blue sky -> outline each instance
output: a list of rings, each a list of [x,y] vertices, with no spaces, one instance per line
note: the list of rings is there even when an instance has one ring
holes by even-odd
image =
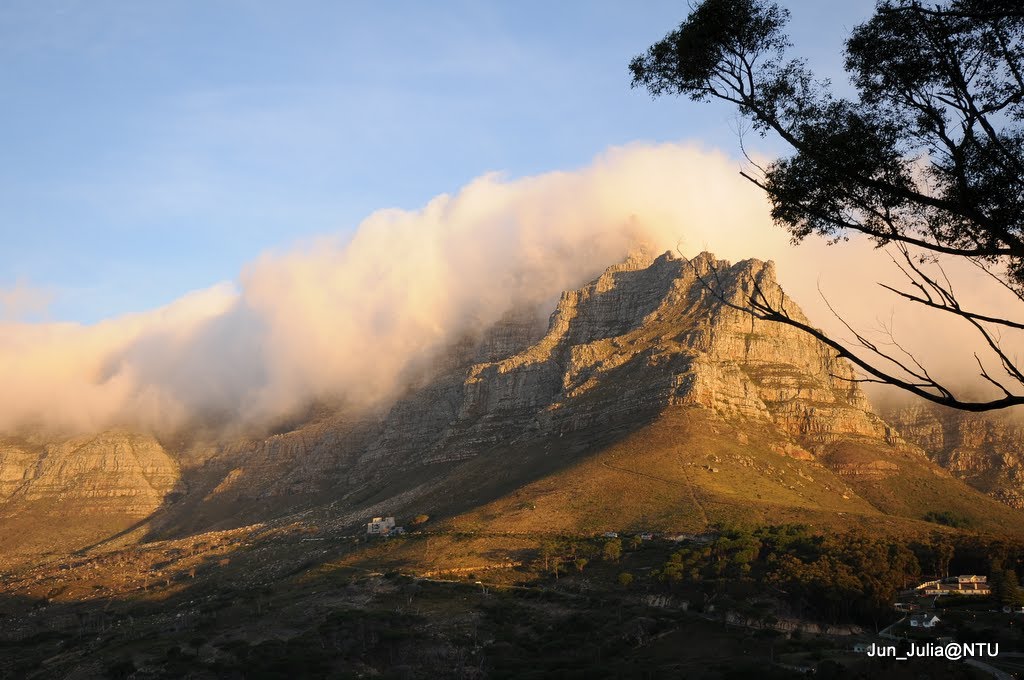
[[[499,170],[512,177],[583,166],[605,148],[634,141],[698,140],[706,146],[736,152],[736,121],[730,108],[669,99],[657,100],[629,88],[627,61],[678,24],[688,10],[685,2],[602,2],[430,3],[264,2],[233,0],[118,2],[99,0],[6,0],[0,9],[0,290],[27,285],[53,295],[45,319],[87,322],[165,304],[187,292],[231,279],[258,254],[322,233],[346,233],[374,210],[387,207],[416,208],[484,173]],[[842,80],[840,46],[849,29],[870,14],[872,3],[858,0],[844,3],[790,2],[793,41],[816,71]]]

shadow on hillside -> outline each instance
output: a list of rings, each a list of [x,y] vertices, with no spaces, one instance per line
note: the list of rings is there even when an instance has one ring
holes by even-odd
[[[261,560],[276,568],[295,568],[285,559],[264,559],[246,552],[238,538],[228,543],[201,543],[191,551],[177,547],[139,546],[129,550],[68,558],[59,562],[52,562],[6,577],[0,597],[0,678],[32,677],[40,673],[47,677],[63,677],[73,669],[81,677],[124,677],[111,673],[118,660],[130,660],[134,649],[149,646],[161,647],[165,636],[177,637],[178,641],[194,639],[218,624],[219,612],[232,612],[235,619],[244,620],[254,608],[259,612],[262,589],[274,581],[274,574],[261,573]],[[101,666],[95,666],[94,649],[104,647],[109,653]]]
[[[622,386],[638,387],[645,375],[647,357],[641,353],[619,366],[605,372],[599,385],[553,414],[541,403],[526,418],[534,423],[531,428],[522,428],[523,413],[513,413],[507,421],[504,413],[452,422],[444,421],[446,407],[454,412],[462,397],[462,382],[443,377],[414,391],[392,407],[388,420],[359,423],[340,437],[329,429],[319,431],[320,441],[304,441],[309,457],[330,455],[329,469],[316,468],[305,481],[301,476],[306,460],[279,460],[250,479],[245,477],[227,493],[210,493],[235,468],[251,464],[243,456],[230,460],[214,459],[202,466],[183,471],[187,494],[166,504],[142,523],[150,527],[143,541],[175,539],[206,531],[227,529],[311,513],[295,520],[347,522],[353,532],[360,531],[372,515],[394,515],[404,524],[421,512],[435,519],[455,516],[491,502],[523,486],[568,467],[588,455],[612,445],[654,421],[665,406],[636,404]],[[409,417],[417,408],[434,410],[402,432],[402,456],[388,449],[394,419]],[[295,490],[277,488],[272,494],[259,485],[266,479],[296,479]],[[422,442],[422,449],[408,452],[408,441]],[[670,390],[671,375],[666,375],[664,390]],[[437,402],[447,400],[453,404],[437,409]]]
[[[130,541],[134,532],[142,537],[124,551],[145,551],[151,542],[178,539],[266,523],[266,530],[299,523],[308,528],[329,527],[331,536],[359,535],[372,514],[394,515],[404,524],[420,513],[431,516],[432,523],[457,516],[493,502],[530,483],[556,473],[620,441],[656,420],[664,405],[636,404],[622,386],[640,386],[647,358],[642,354],[604,373],[601,383],[575,400],[572,407],[551,413],[543,404],[537,405],[532,428],[511,428],[499,417],[486,422],[483,430],[474,429],[484,418],[456,424],[460,436],[445,445],[443,428],[428,436],[437,423],[427,419],[422,424],[425,453],[404,460],[366,454],[372,444],[379,446],[385,428],[380,421],[356,423],[341,436],[327,428],[316,429],[320,440],[307,442],[305,451],[323,457],[326,450],[332,455],[326,475],[322,466],[313,472],[325,478],[324,484],[299,491],[269,494],[258,485],[259,480],[297,478],[307,460],[273,460],[247,483],[245,479],[229,493],[211,493],[236,469],[252,463],[247,450],[228,458],[217,458],[183,471],[184,494],[172,494],[150,517],[126,521],[102,537],[80,541],[70,555],[86,558]],[[328,558],[319,553],[321,536],[293,540],[288,552],[306,567]],[[409,394],[402,406],[408,414],[410,403],[426,403],[459,395],[439,380]],[[482,431],[489,437],[487,445],[471,438]],[[291,434],[307,438],[311,435],[300,430]],[[45,560],[52,565],[61,559],[50,556]]]

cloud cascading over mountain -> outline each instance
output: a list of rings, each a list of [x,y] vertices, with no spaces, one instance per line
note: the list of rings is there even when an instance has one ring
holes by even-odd
[[[583,169],[511,180],[486,174],[451,195],[440,195],[418,211],[387,209],[372,214],[349,236],[329,236],[259,257],[242,271],[237,282],[192,293],[161,309],[86,326],[67,323],[3,323],[0,328],[0,430],[32,425],[83,431],[117,424],[158,429],[176,427],[201,414],[245,423],[272,422],[319,398],[343,397],[351,403],[379,404],[401,388],[407,372],[465,333],[493,323],[512,307],[531,304],[550,310],[560,291],[580,285],[640,243],[655,250],[680,248],[689,257],[705,249],[732,260],[754,257],[778,260],[780,280],[817,323],[830,327],[816,291],[822,270],[824,291],[854,323],[886,315],[895,302],[875,286],[864,287],[883,258],[864,242],[827,249],[820,243],[793,248],[783,230],[771,226],[764,195],[739,176],[737,162],[722,154],[686,145],[634,145],[608,150]],[[902,330],[913,335],[920,332],[914,320]],[[951,344],[965,342],[955,334],[947,336]]]

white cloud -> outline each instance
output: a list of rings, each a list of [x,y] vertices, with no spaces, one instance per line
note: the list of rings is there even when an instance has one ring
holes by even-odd
[[[892,302],[872,282],[881,271],[881,260],[868,244],[789,246],[786,233],[770,224],[763,195],[738,175],[735,160],[689,145],[635,145],[611,149],[582,169],[511,180],[495,175],[481,176],[453,195],[440,195],[418,211],[382,210],[365,219],[350,239],[327,236],[260,257],[243,269],[237,289],[227,284],[189,295],[166,308],[92,325],[5,323],[0,329],[0,430],[29,423],[86,430],[116,424],[157,428],[173,426],[201,414],[252,422],[281,417],[314,399],[340,395],[372,403],[386,398],[401,387],[404,372],[465,332],[493,322],[514,304],[552,303],[563,289],[578,286],[624,255],[636,242],[693,255],[706,248],[733,261],[747,257],[776,258],[782,282],[817,322],[829,325],[815,290],[821,273],[839,308],[868,323]],[[935,351],[964,340],[954,333],[941,336],[923,326],[908,329]]]

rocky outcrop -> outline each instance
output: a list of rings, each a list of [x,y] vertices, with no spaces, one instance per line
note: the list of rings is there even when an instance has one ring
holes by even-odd
[[[0,515],[15,512],[27,504],[80,515],[98,514],[143,517],[153,512],[179,485],[180,476],[177,464],[153,437],[130,432],[107,432],[99,434],[37,444],[10,438],[0,442]]]
[[[880,460],[873,460],[868,462],[832,461],[830,467],[836,474],[842,477],[851,477],[869,479],[880,479],[895,475],[899,470],[898,465],[890,461]]]
[[[972,486],[1015,508],[1024,509],[1024,425],[1014,413],[973,414],[924,403],[885,408],[882,415],[908,440],[923,449],[932,460]]]
[[[894,434],[871,410],[868,402],[854,380],[855,374],[847,362],[836,357],[835,352],[804,332],[784,324],[757,320],[737,307],[744,307],[757,289],[776,308],[805,323],[807,319],[776,283],[773,264],[749,260],[728,269],[708,257],[697,267],[715,268],[714,278],[726,304],[712,305],[704,322],[692,333],[690,342],[701,354],[692,369],[692,387],[686,398],[723,414],[769,419],[784,431],[807,442],[828,443],[844,437],[859,436],[885,441],[893,439]],[[713,275],[701,271],[701,277],[707,280]]]
[[[680,404],[709,409],[723,416],[768,422],[806,443],[827,443],[842,437],[859,436],[884,441],[895,436],[872,411],[853,379],[852,369],[828,348],[802,332],[781,324],[759,321],[736,307],[744,305],[756,286],[797,318],[804,317],[776,284],[772,264],[751,260],[732,265],[705,253],[689,262],[667,253],[652,261],[634,257],[609,270],[587,287],[564,293],[552,317],[547,334],[533,346],[504,360],[473,365],[466,380],[458,417],[466,420],[497,415],[519,420],[523,427],[577,429],[602,418],[615,418]]]
[[[19,438],[7,437],[0,440],[0,503],[6,501],[20,488],[32,479],[36,465],[42,455],[42,447]]]
[[[312,492],[336,481],[355,489],[392,470],[467,460],[497,446],[586,430],[605,431],[639,422],[675,405],[703,409],[727,419],[760,423],[781,433],[780,445],[792,458],[811,459],[819,448],[854,437],[885,445],[899,442],[894,432],[873,412],[854,381],[852,369],[830,349],[800,331],[781,324],[756,320],[740,309],[756,287],[798,319],[804,316],[776,284],[773,265],[750,259],[733,265],[706,253],[687,261],[667,253],[657,257],[636,253],[580,289],[564,292],[545,325],[535,310],[518,310],[481,335],[463,338],[434,362],[434,374],[420,380],[386,412],[351,423],[337,416],[276,436],[220,451],[238,463],[225,468],[210,493],[253,497]],[[862,460],[863,475],[884,473]]]
[[[166,440],[174,458],[154,438],[120,431],[62,441],[0,440],[0,549],[17,516],[26,537],[34,530],[26,506],[44,513],[73,513],[89,522],[98,517],[143,518],[161,507],[170,509],[146,522],[150,535],[176,535],[284,516],[325,505],[336,518],[397,511],[421,502],[449,513],[485,500],[476,490],[491,485],[489,493],[505,493],[540,470],[590,455],[649,426],[677,419],[688,422],[650,445],[666,453],[656,464],[671,470],[685,469],[708,488],[688,493],[697,514],[708,520],[702,495],[745,504],[747,492],[720,481],[740,474],[760,475],[754,498],[844,513],[848,504],[920,520],[926,510],[963,508],[981,497],[940,470],[873,412],[854,380],[852,368],[829,348],[789,325],[756,320],[741,309],[756,290],[795,319],[806,319],[775,281],[773,264],[752,260],[731,264],[705,253],[689,261],[668,254],[631,256],[580,289],[564,292],[549,317],[535,309],[514,309],[493,327],[467,334],[431,360],[409,371],[407,391],[382,411],[354,410],[343,403],[319,404],[274,435],[245,437],[188,433]],[[971,440],[943,459],[949,469],[976,468],[992,458],[982,444]],[[933,448],[951,441],[945,428],[926,419],[911,434]],[[633,470],[628,460],[614,459],[601,468],[678,489],[669,478]],[[930,489],[926,502],[911,504],[895,482],[906,475],[919,495]],[[97,538],[84,529],[68,539],[67,545],[87,545]],[[124,521],[104,524],[105,537],[137,525]],[[677,449],[676,432],[702,443]],[[722,460],[744,460],[743,470],[726,471]],[[1007,459],[986,469],[1009,470]],[[958,441],[968,441],[968,428],[962,428]]]

